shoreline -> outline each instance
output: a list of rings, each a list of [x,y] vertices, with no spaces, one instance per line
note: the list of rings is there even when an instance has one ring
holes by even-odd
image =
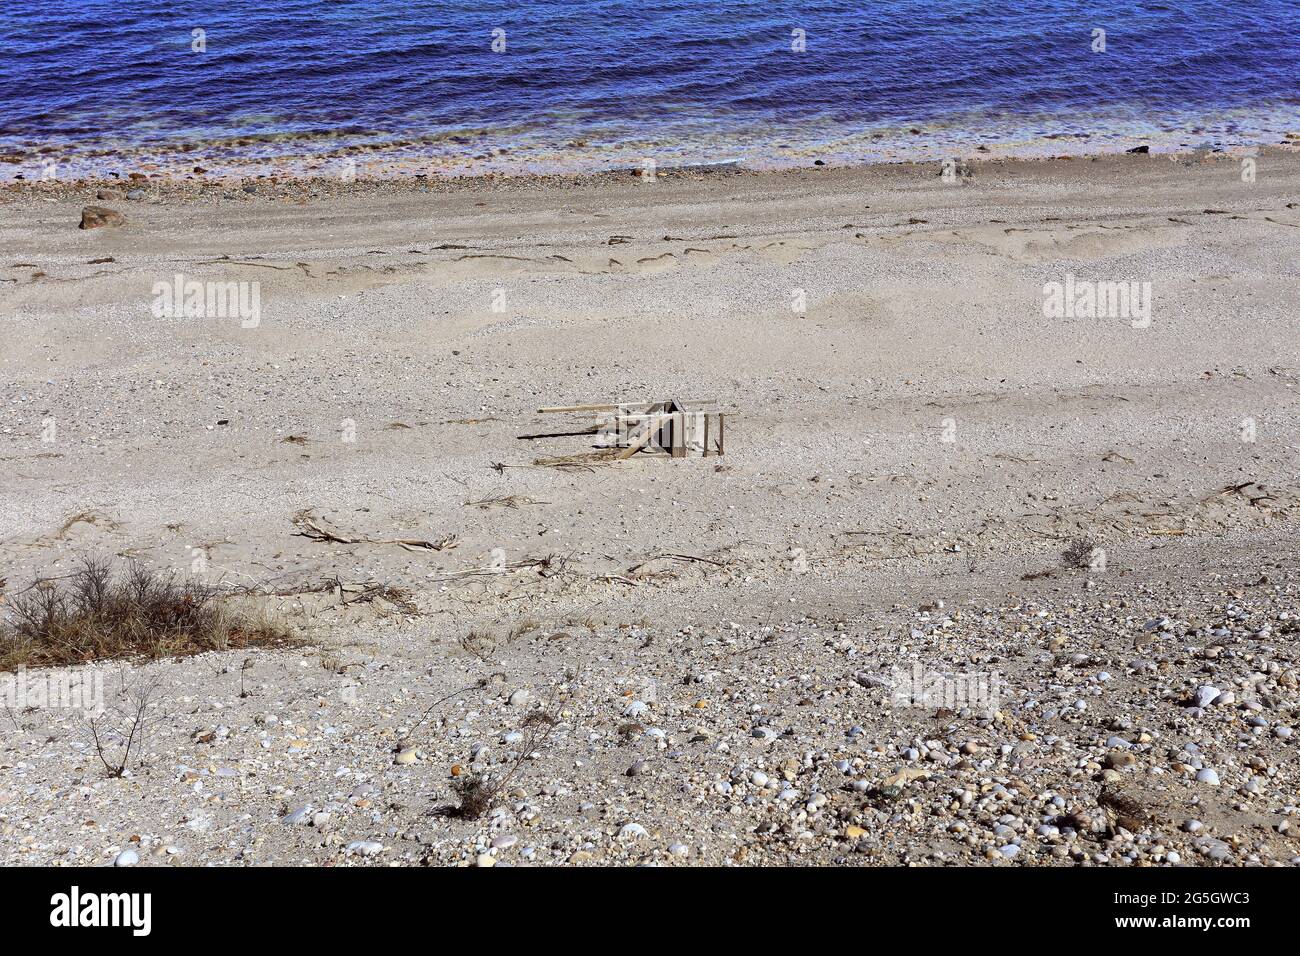
[[[280,198],[316,199],[381,194],[402,195],[427,192],[496,191],[601,187],[635,182],[648,187],[643,169],[629,166],[594,171],[521,173],[513,174],[494,171],[460,175],[425,174],[362,176],[347,179],[332,175],[225,175],[192,174],[182,178],[138,170],[68,179],[0,181],[0,202],[75,198],[86,192],[108,190],[121,195],[99,196],[100,201],[126,200],[130,190],[144,190],[148,199],[177,200]],[[963,170],[1010,172],[1060,168],[1068,164],[1165,161],[1190,164],[1300,156],[1300,133],[1282,143],[1239,149],[1187,149],[1136,153],[1132,150],[1118,152],[1068,153],[1043,157],[1000,156],[980,154],[956,159],[958,175],[965,175]],[[937,156],[933,159],[851,163],[814,163],[780,168],[755,168],[731,161],[657,166],[655,179],[670,183],[734,178],[761,182],[830,174],[872,177],[909,176],[922,169],[938,177],[949,157]]]

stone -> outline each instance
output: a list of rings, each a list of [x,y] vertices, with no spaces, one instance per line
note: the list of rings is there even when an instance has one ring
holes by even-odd
[[[1196,773],[1196,781],[1212,786],[1218,786],[1220,782],[1219,776],[1215,770],[1211,768],[1203,768]]]
[[[637,823],[628,823],[621,828],[618,835],[619,839],[625,841],[640,840],[647,839],[649,835],[648,831],[641,825]]]
[[[385,848],[383,844],[377,841],[357,840],[348,843],[345,848],[347,853],[352,854],[356,854],[368,857],[374,856],[382,852]]]
[[[1220,691],[1211,685],[1202,685],[1195,690],[1192,697],[1192,701],[1193,705],[1200,708],[1204,708],[1210,705],[1219,695]]]
[[[138,853],[132,849],[127,849],[117,854],[113,861],[113,867],[126,867],[136,865],[139,861]]]
[[[290,825],[298,825],[308,823],[311,817],[312,809],[311,805],[304,805],[292,811],[281,818],[281,822]]]
[[[399,752],[394,759],[394,763],[401,765],[409,765],[415,763],[417,758],[417,752],[415,748],[408,748]]]
[[[1132,753],[1126,750],[1117,749],[1111,751],[1106,754],[1103,760],[1105,766],[1112,769],[1120,770],[1131,766],[1137,761]]]
[[[107,207],[95,206],[87,206],[83,208],[79,228],[85,230],[104,227],[118,227],[126,223],[125,217],[121,213]]]

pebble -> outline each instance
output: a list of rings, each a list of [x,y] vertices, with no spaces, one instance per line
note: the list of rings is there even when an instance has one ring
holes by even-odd
[[[310,805],[304,805],[294,810],[282,817],[281,822],[290,825],[297,825],[307,823],[312,812]]]
[[[417,758],[417,752],[415,748],[408,748],[401,751],[395,756],[394,763],[400,765],[409,765],[415,763]]]
[[[1220,782],[1219,776],[1215,770],[1211,768],[1202,768],[1196,775],[1196,780],[1211,786],[1218,786]]]
[[[382,852],[385,848],[383,844],[377,841],[356,840],[347,844],[345,850],[350,854],[358,854],[367,857],[374,856]]]
[[[509,706],[520,706],[526,703],[530,697],[528,690],[522,688],[513,692],[508,699]]]
[[[139,857],[136,851],[131,849],[127,849],[117,854],[113,861],[113,866],[118,867],[126,867],[136,865],[139,861]]]
[[[637,823],[628,823],[621,828],[618,835],[620,839],[626,841],[647,839],[649,835],[648,831],[641,825]]]
[[[1219,695],[1220,691],[1211,685],[1202,685],[1195,690],[1192,699],[1193,705],[1200,708],[1204,708],[1210,705]]]

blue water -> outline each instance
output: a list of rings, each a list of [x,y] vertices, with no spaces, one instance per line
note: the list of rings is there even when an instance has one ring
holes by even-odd
[[[0,178],[32,174],[47,159],[75,168],[225,169],[255,161],[269,168],[330,168],[350,158],[365,169],[467,171],[610,167],[650,156],[663,163],[738,160],[758,166],[804,164],[814,156],[856,162],[969,152],[981,143],[995,152],[1043,155],[1100,151],[1148,141],[1158,148],[1256,145],[1300,129],[1300,2],[1217,0],[1031,0],[1005,5],[934,0],[882,0],[876,3],[610,0],[438,0],[103,2],[99,0],[8,1],[0,17]],[[1106,52],[1092,52],[1094,29],[1105,30]],[[505,52],[492,52],[493,30],[504,30]],[[192,50],[194,29],[205,31],[206,51]],[[805,31],[806,51],[792,51],[795,30]]]

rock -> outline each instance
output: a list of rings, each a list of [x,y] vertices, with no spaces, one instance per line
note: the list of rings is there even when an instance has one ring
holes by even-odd
[[[1196,775],[1196,780],[1211,786],[1218,786],[1220,782],[1219,776],[1215,770],[1211,768],[1202,768]]]
[[[530,696],[527,690],[521,688],[512,693],[508,699],[509,706],[521,706],[529,700]]]
[[[79,228],[85,230],[103,227],[118,227],[125,223],[125,218],[121,213],[107,207],[95,206],[87,206],[83,208]]]
[[[122,194],[116,190],[106,188],[98,190],[96,194],[96,199],[103,201],[113,201],[123,199]]]
[[[1132,154],[1143,154],[1141,155],[1149,154],[1151,148],[1147,145],[1141,145],[1127,150],[1127,153]]]
[[[882,787],[900,787],[914,780],[923,779],[929,779],[930,771],[923,768],[903,768],[882,781]]]
[[[116,867],[124,867],[136,865],[139,861],[139,857],[136,851],[131,849],[127,849],[117,854],[112,865]]]
[[[497,860],[491,853],[482,853],[477,856],[475,863],[476,867],[485,868],[495,867]]]
[[[383,844],[377,841],[356,840],[347,844],[345,849],[348,854],[358,854],[367,857],[374,856],[382,852],[385,848]]]
[[[638,759],[625,771],[626,775],[630,777],[638,776],[644,773],[646,769],[646,761],[642,759]]]
[[[1021,847],[1015,844],[1008,844],[999,848],[997,852],[1006,859],[1013,859],[1019,854]]]
[[[504,850],[512,848],[518,842],[517,837],[511,834],[503,834],[494,838],[491,842],[492,847],[499,850]]]
[[[619,839],[626,841],[649,839],[649,833],[642,825],[635,823],[628,823],[621,828],[618,835]]]
[[[1112,769],[1121,770],[1131,766],[1137,761],[1134,755],[1126,750],[1118,749],[1110,751],[1106,754],[1103,761],[1105,766]]]
[[[132,201],[142,201],[145,197],[145,192],[141,189],[137,188],[131,190],[126,193],[126,199]]]
[[[1193,705],[1200,708],[1204,708],[1208,706],[1219,696],[1220,692],[1218,689],[1210,685],[1202,685],[1193,693],[1192,700]]]
[[[845,828],[844,835],[846,839],[853,840],[866,836],[867,832],[864,828],[854,825],[850,825]]]
[[[1273,732],[1276,737],[1283,739],[1287,739],[1291,737],[1293,733],[1292,727],[1286,726],[1278,726],[1274,728]]]
[[[1182,829],[1186,832],[1194,834],[1203,829],[1204,825],[1202,822],[1196,819],[1186,819],[1182,825]]]
[[[307,823],[310,819],[313,808],[309,805],[304,805],[292,811],[281,818],[281,822],[290,825],[298,825]]]
[[[690,848],[685,844],[678,842],[670,845],[668,851],[670,855],[682,857],[689,856],[690,852]]]
[[[400,765],[406,765],[413,764],[417,758],[417,752],[415,748],[408,748],[399,752],[394,759],[394,763]]]

